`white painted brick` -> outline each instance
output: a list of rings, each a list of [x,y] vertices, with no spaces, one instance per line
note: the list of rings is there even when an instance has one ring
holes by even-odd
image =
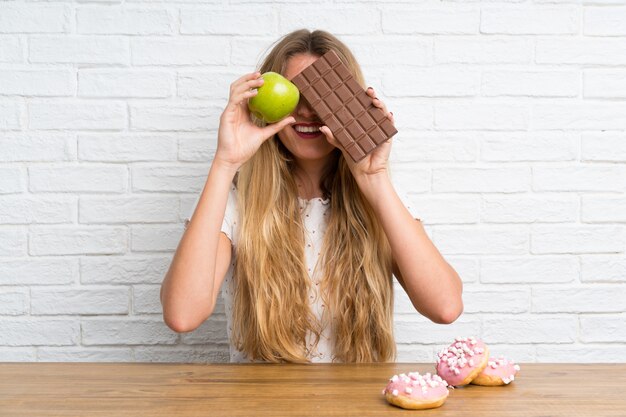
[[[434,112],[433,105],[429,103],[416,103],[415,99],[407,98],[396,98],[394,99],[386,100],[385,103],[390,111],[394,113],[394,123],[396,128],[400,131],[405,132],[410,129],[427,130],[432,130],[434,125]],[[403,136],[398,134],[398,137]]]
[[[452,224],[475,223],[479,222],[480,202],[479,197],[465,196],[429,195],[425,196],[409,196],[411,205],[416,208],[423,221],[429,224]]]
[[[581,267],[580,280],[583,282],[626,282],[626,258],[621,254],[616,255],[589,255],[581,256]]]
[[[486,132],[481,134],[481,146],[480,150],[481,160],[493,162],[494,161],[512,162],[527,161],[573,161],[578,158],[579,134],[568,132]]]
[[[6,3],[0,6],[0,33],[57,33],[68,32],[70,28],[71,10],[69,5],[39,4]]]
[[[455,270],[459,274],[461,279],[462,279],[463,283],[468,283],[477,282],[479,275],[479,263],[475,256],[465,257],[461,257],[447,256],[446,260]]]
[[[481,88],[481,94],[485,96],[516,96],[555,97],[577,97],[580,93],[580,74],[576,71],[533,71],[511,70],[494,70],[483,72]]]
[[[430,344],[434,343],[441,344],[446,344],[450,342],[459,335],[476,335],[480,333],[481,323],[475,318],[470,319],[466,317],[458,319],[454,323],[447,325],[442,325],[434,323],[420,316],[412,316],[411,318],[397,317],[394,324],[395,332],[395,339],[397,343],[425,343]],[[412,317],[420,317],[420,319],[415,319]]]
[[[535,59],[538,64],[586,64],[609,65],[613,66],[626,64],[626,40],[618,39],[598,39],[576,38],[568,38],[564,37],[559,39],[538,39],[536,42]]]
[[[145,38],[131,39],[132,59],[132,64],[137,66],[146,65],[225,65],[229,63],[230,48],[229,43],[227,38],[201,38],[187,37],[179,39],[175,38],[163,38],[155,37],[153,38]]]
[[[588,196],[583,195],[581,198],[581,220],[584,222],[626,222],[626,197],[622,196],[598,196],[594,195]]]
[[[191,345],[198,344],[219,343],[228,344],[229,341],[227,333],[227,322],[225,317],[214,315],[212,315],[200,326],[195,330],[181,335],[181,341],[182,343]]]
[[[166,9],[150,8],[140,8],[90,6],[76,8],[77,33],[96,34],[151,35],[165,35],[173,33],[175,15]]]
[[[531,344],[500,344],[488,343],[489,348],[492,353],[498,356],[502,355],[506,358],[514,361],[522,366],[522,372],[524,371],[524,367],[523,363],[535,362],[537,361],[535,349],[535,345]]]
[[[532,167],[532,187],[534,191],[586,191],[597,192],[601,191],[614,192],[622,192],[626,191],[626,166],[612,165],[580,164],[575,166],[543,167]]]
[[[70,196],[36,196],[19,194],[14,196],[6,196],[0,199],[0,224],[24,224],[37,223],[41,224],[62,223],[71,223],[76,219],[77,215],[76,204],[77,198]]]
[[[522,34],[531,35],[573,35],[579,33],[579,9],[574,7],[526,7],[520,8],[493,8],[485,7],[481,9],[480,22],[480,32],[484,34],[497,34],[518,35]]]
[[[29,292],[27,288],[16,288],[14,289],[8,288],[6,289],[0,289],[0,315],[15,316],[20,315],[24,315],[28,313],[30,304],[29,299]],[[0,262],[0,272],[2,269],[2,265]]]
[[[583,93],[585,98],[626,98],[626,71],[612,70],[588,70],[584,72],[583,87]]]
[[[42,96],[73,96],[76,90],[75,84],[76,84],[74,72],[69,70],[0,70],[0,95]]]
[[[49,258],[41,257],[32,258],[19,258],[0,260],[0,285],[67,285],[78,281],[79,270],[78,265],[78,259],[74,259],[70,257],[53,257]]]
[[[499,168],[433,168],[433,190],[437,192],[499,192],[508,193],[529,191],[531,178],[529,167],[523,167]]]
[[[76,140],[74,136],[68,133],[34,132],[12,132],[3,134],[0,139],[0,143],[3,151],[0,155],[0,161],[5,162],[16,162],[20,161],[27,162],[62,161],[68,161],[76,159]]]
[[[211,71],[179,71],[177,77],[177,92],[179,97],[205,99],[220,99],[227,100],[229,97],[229,88],[231,84],[243,75],[235,72],[219,70]]]
[[[146,166],[144,167],[136,165],[131,169],[133,192],[143,191],[174,192],[192,192],[199,193],[202,189],[207,177],[207,172],[206,167],[202,166],[193,167],[185,166],[160,167]]]
[[[29,229],[29,254],[33,256],[52,255],[101,255],[118,254],[126,252],[128,246],[127,231],[125,227],[99,227],[91,226],[47,227],[40,226]]]
[[[132,97],[163,98],[172,96],[174,89],[174,83],[172,75],[163,71],[157,71],[118,69],[105,70],[99,69],[93,70],[91,69],[79,70],[78,95],[88,97]]]
[[[112,162],[165,161],[171,161],[176,160],[177,154],[177,135],[142,134],[128,133],[96,133],[92,134],[84,134],[78,135],[78,159],[89,161]]]
[[[458,6],[446,6],[437,8],[425,7],[421,7],[417,9],[410,9],[404,8],[395,10],[387,8],[382,10],[382,29],[384,33],[395,34],[472,34],[478,33],[480,18],[480,11],[477,7],[467,8],[462,8]]]
[[[62,347],[58,348],[42,347],[38,348],[38,352],[37,357],[40,362],[60,362],[65,363],[72,362],[133,362],[132,348],[88,348],[81,346],[79,347]]]
[[[399,65],[406,66],[428,66],[432,65],[432,41],[416,37],[397,36],[373,37],[357,36],[353,37],[345,36],[341,38],[350,48],[359,63],[362,67],[371,68],[381,67],[384,69]]]
[[[514,258],[510,257],[488,258],[482,258],[480,261],[480,281],[483,283],[516,284],[545,283],[569,283],[575,281],[579,274],[579,267],[577,259],[572,256],[543,256],[541,257],[522,257]]]
[[[538,345],[536,348],[538,362],[549,363],[620,363],[626,362],[626,350],[620,345],[609,346],[599,345],[576,345]]]
[[[406,193],[415,192],[422,192],[430,190],[431,182],[431,175],[429,170],[425,169],[415,169],[414,165],[404,164],[406,165],[398,165],[394,167],[392,174],[393,184],[398,186],[398,189],[402,190]]]
[[[537,226],[532,228],[531,233],[531,253],[536,254],[546,254],[550,253],[554,254],[597,253],[623,252],[626,245],[626,228],[622,226],[604,226],[580,225],[565,225]]]
[[[13,101],[2,101],[0,104],[0,130],[19,130],[22,124],[21,120],[24,112],[23,107],[19,102]]]
[[[222,107],[214,105],[206,105],[181,103],[173,104],[139,104],[130,106],[130,119],[131,129],[136,130],[159,131],[193,131],[215,129],[219,126],[219,119],[223,111]]]
[[[620,312],[626,310],[626,299],[623,295],[626,289],[626,286],[620,285],[603,285],[596,284],[592,285],[584,285],[566,288],[558,287],[536,287],[532,288],[532,313],[601,313]]]
[[[80,262],[80,275],[82,284],[105,284],[109,285],[116,284],[160,284],[162,281],[169,267],[171,260],[171,256],[143,256],[128,255],[124,256],[112,256],[102,257],[98,256],[90,257],[81,257]]]
[[[53,287],[43,288],[35,287],[31,289],[31,315],[58,315],[62,314],[73,315],[95,315],[118,314],[128,314],[129,310],[129,289],[124,287],[108,288],[73,288]]]
[[[420,345],[416,343],[411,345],[397,344],[397,354],[396,363],[427,363],[434,362],[436,358],[433,345]]]
[[[583,28],[585,36],[622,36],[626,35],[626,7],[585,7],[583,20],[584,24]],[[620,2],[621,5],[624,6],[624,2]]]
[[[85,64],[128,64],[130,59],[130,52],[127,38],[113,36],[53,36],[32,36],[29,41],[29,58],[32,63],[62,63]]]
[[[229,362],[229,349],[228,345],[220,344],[211,344],[207,346],[201,346],[197,345],[184,347],[170,346],[164,349],[163,347],[138,347],[134,349],[134,361],[143,362],[172,363],[172,362],[195,363],[225,363]]]
[[[230,55],[230,63],[232,64],[239,65],[246,68],[246,70],[242,71],[241,76],[256,69],[260,68],[262,58],[264,58],[274,42],[276,41],[275,37],[242,37],[237,36],[232,38],[232,45]],[[235,78],[224,86],[227,86],[239,76]]]
[[[529,312],[530,302],[530,289],[507,289],[503,290],[475,289],[465,288],[463,292],[464,313],[524,313]]]
[[[9,257],[19,257],[27,255],[27,230],[24,228],[13,228],[3,227],[0,236],[0,256]]]
[[[301,6],[289,7],[282,7],[279,12],[279,19],[278,24],[280,33],[287,33],[301,28],[310,27],[328,31],[337,36],[352,35],[366,35],[375,34],[380,32],[380,14],[377,9],[357,8],[348,8],[336,6],[326,6],[319,5],[305,7]]]
[[[198,8],[189,9],[183,8],[180,12],[180,33],[185,34],[230,35],[266,35],[275,33],[278,23],[277,15],[274,9],[266,7],[258,8],[251,8],[247,7],[244,9],[237,8],[197,9]],[[297,15],[292,17],[297,19]],[[237,25],[232,23],[237,21]]]
[[[457,68],[435,67],[431,69],[420,69],[416,68],[409,70],[394,71],[393,73],[386,73],[383,79],[383,88],[386,95],[390,96],[413,97],[445,97],[449,96],[454,97],[473,96],[477,95],[480,89],[480,72],[476,71],[471,71],[466,68],[456,67]],[[408,84],[407,80],[416,80]]]
[[[480,213],[480,221],[486,223],[525,223],[546,222],[550,223],[565,222],[574,222],[578,220],[579,204],[579,200],[578,196],[568,194],[548,196],[542,194],[538,196],[530,195],[514,195],[510,196],[488,195],[482,196],[482,203]]]
[[[178,217],[175,209],[178,205],[179,198],[174,196],[168,197],[133,195],[123,196],[93,197],[81,197],[79,203],[79,222],[91,224],[116,224],[139,223],[172,222],[176,222]]]
[[[494,343],[572,343],[576,340],[578,329],[578,321],[575,316],[563,315],[520,315],[516,316],[506,315],[500,316],[490,316],[483,320],[483,334],[484,340]]]
[[[426,163],[440,161],[452,162],[473,161],[477,160],[478,150],[478,144],[472,133],[468,134],[453,132],[421,132],[419,133],[406,133],[399,135],[393,137],[393,142],[392,151],[394,154],[393,162],[421,162]]]
[[[416,310],[406,292],[397,281],[394,281],[394,314],[416,314]]]
[[[626,105],[619,103],[580,103],[579,102],[563,104],[558,103],[544,104],[536,104],[531,107],[531,130],[607,130],[626,129],[626,117],[623,116],[626,112]]]
[[[182,236],[182,231],[180,226],[162,226],[164,225],[154,226],[131,226],[130,230],[131,242],[131,250],[135,252],[164,251],[175,251]]]
[[[500,64],[513,63],[526,64],[530,63],[533,53],[533,45],[531,39],[526,39],[479,37],[451,37],[442,37],[434,39],[434,59],[436,63],[465,63],[488,64]]]
[[[162,314],[163,312],[162,306],[160,300],[160,293],[161,285],[137,285],[132,287],[132,314]]]
[[[580,316],[581,337],[581,341],[588,343],[607,342],[626,342],[626,316],[621,315],[584,315]]]
[[[488,227],[473,227],[456,227],[448,229],[438,229],[434,231],[432,240],[442,253],[450,254],[528,254],[529,240],[528,232],[525,228],[496,226]]]
[[[93,165],[57,166],[33,166],[28,168],[29,178],[29,190],[32,192],[69,192],[92,193],[118,193],[125,192],[128,184],[128,174],[126,166],[95,164]]]
[[[581,161],[599,161],[626,162],[626,134],[614,132],[596,132],[594,133],[583,133],[581,140]]]
[[[161,319],[146,319],[114,319],[116,320],[103,319],[83,320],[81,324],[82,334],[82,343],[87,346],[102,345],[166,345],[175,343],[177,339],[177,334],[168,328]]]
[[[37,349],[33,347],[29,348],[27,347],[5,348],[0,347],[0,359],[3,362],[37,362]]]
[[[444,102],[435,104],[435,129],[441,130],[527,130],[529,125],[529,113],[527,107],[522,104],[494,103],[447,103]]]
[[[0,167],[0,194],[15,193],[19,193],[23,191],[25,182],[26,182],[21,169],[18,167]]]
[[[127,126],[127,114],[126,103],[119,101],[98,102],[94,101],[34,101],[29,104],[29,129],[52,130],[67,129],[72,130],[121,130]]]
[[[217,146],[217,133],[201,134],[189,134],[185,135],[181,132],[176,135],[178,138],[178,161],[199,162],[204,162],[213,161]]]
[[[23,61],[24,56],[22,43],[17,36],[6,36],[0,35],[0,62],[7,63],[18,63]]]
[[[80,338],[80,327],[78,321],[73,319],[68,320],[56,319],[36,319],[28,317],[18,318],[0,319],[0,345],[7,346],[40,346],[44,345],[51,346],[76,345]]]

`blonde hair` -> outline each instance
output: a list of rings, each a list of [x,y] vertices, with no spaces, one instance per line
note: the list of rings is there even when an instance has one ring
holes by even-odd
[[[317,343],[325,323],[332,325],[334,336],[332,342],[334,360],[345,362],[373,362],[394,360],[396,352],[393,331],[393,297],[391,251],[388,240],[373,209],[359,188],[340,150],[333,149],[319,184],[325,198],[330,198],[328,223],[317,265],[323,267],[320,289],[325,307],[322,322],[317,321],[309,306],[309,292],[311,284],[305,261],[305,230],[299,207],[297,186],[293,174],[293,157],[275,134],[262,144],[254,156],[241,167],[235,179],[239,210],[239,224],[234,273],[234,295],[232,341],[235,347],[252,359],[273,362],[307,362],[306,334],[310,331]],[[338,39],[325,31],[300,29],[279,39],[260,67],[261,74],[270,70],[284,74],[288,58],[302,52],[320,56],[332,48],[364,88],[365,82],[359,66],[349,49]]]

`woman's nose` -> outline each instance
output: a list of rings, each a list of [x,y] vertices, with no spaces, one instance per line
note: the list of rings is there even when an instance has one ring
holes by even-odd
[[[297,108],[297,113],[302,116],[308,118],[310,118],[316,114],[314,110],[312,108],[307,100],[301,95],[300,98]]]

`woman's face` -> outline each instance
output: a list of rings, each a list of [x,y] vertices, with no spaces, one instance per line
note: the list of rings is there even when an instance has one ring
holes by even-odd
[[[331,153],[336,148],[327,141],[324,134],[319,131],[319,127],[324,125],[320,118],[310,106],[304,97],[300,94],[300,100],[297,107],[291,115],[297,120],[293,125],[287,126],[278,132],[278,137],[288,150],[295,156],[296,160],[315,160],[326,159]],[[305,54],[298,54],[289,58],[284,76],[290,80],[320,57],[307,53]]]

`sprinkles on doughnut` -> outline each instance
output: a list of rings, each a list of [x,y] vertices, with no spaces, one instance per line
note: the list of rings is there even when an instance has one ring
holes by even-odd
[[[445,401],[448,396],[448,384],[441,378],[437,375],[432,375],[429,373],[422,375],[418,372],[410,372],[406,374],[395,375],[389,379],[389,383],[382,393],[390,404],[407,409],[426,409],[440,407]]]
[[[507,385],[515,379],[515,376],[520,369],[519,365],[515,364],[514,361],[505,359],[505,358],[501,356],[497,358],[489,358],[488,365],[475,379],[471,381],[471,384],[485,386],[494,386]]]
[[[478,374],[484,370],[488,363],[489,354],[489,350],[483,342],[473,337],[465,338],[457,337],[453,343],[439,352],[436,366],[437,374],[446,381],[449,385],[456,386],[461,386],[469,384]]]

